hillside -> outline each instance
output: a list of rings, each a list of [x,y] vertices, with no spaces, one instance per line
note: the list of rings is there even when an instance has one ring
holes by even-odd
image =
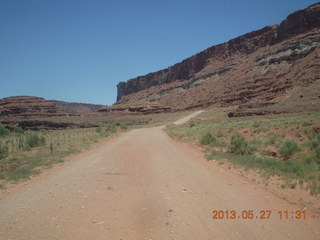
[[[140,102],[157,102],[162,105],[178,110],[212,106],[213,105],[226,106],[250,103],[275,101],[280,102],[284,99],[293,99],[293,101],[303,98],[305,103],[309,103],[313,101],[319,101],[320,83],[320,51],[319,47],[320,37],[320,2],[303,10],[294,12],[278,25],[268,26],[262,29],[248,33],[225,43],[214,46],[166,69],[135,78],[118,84],[118,95],[117,104],[130,104]]]

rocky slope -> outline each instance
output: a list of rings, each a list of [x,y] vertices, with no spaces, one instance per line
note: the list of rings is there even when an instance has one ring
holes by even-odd
[[[281,96],[285,97],[286,93],[294,89],[302,89],[320,81],[320,2],[303,10],[297,11],[288,16],[281,24],[267,27],[244,35],[222,44],[211,47],[175,65],[163,70],[143,76],[138,77],[118,84],[118,97],[117,104],[128,104],[140,102],[157,102],[163,106],[167,106],[177,110],[216,105],[236,105],[249,102],[266,102]]]

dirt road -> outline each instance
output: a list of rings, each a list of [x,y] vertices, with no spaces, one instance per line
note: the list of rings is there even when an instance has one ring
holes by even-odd
[[[292,211],[300,209],[273,195],[261,187],[250,183],[244,184],[242,177],[221,168],[217,165],[204,159],[202,153],[183,143],[178,143],[168,137],[161,127],[132,130],[79,155],[75,159],[34,182],[30,183],[20,190],[6,196],[0,200],[0,239],[42,239],[77,239],[92,240],[97,239],[120,240],[172,240],[251,239],[320,239],[319,219],[309,218],[302,220],[287,219],[281,220],[277,211]],[[255,217],[263,210],[273,210],[270,219],[212,219],[212,210],[235,210],[240,217],[243,210],[254,210]]]

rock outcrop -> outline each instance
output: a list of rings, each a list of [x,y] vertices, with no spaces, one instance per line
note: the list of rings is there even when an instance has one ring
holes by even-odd
[[[209,48],[185,60],[166,69],[135,78],[118,84],[118,95],[117,104],[128,104],[140,102],[157,102],[163,106],[167,106],[177,110],[209,106],[215,104],[226,106],[254,101],[268,101],[284,93],[288,90],[297,87],[304,87],[320,80],[320,51],[319,47],[320,37],[320,2],[303,10],[297,11],[288,16],[281,24],[267,27],[244,35],[224,43]]]

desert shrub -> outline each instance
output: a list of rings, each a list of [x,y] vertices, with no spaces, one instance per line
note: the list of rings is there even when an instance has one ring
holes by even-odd
[[[16,126],[18,127],[15,127],[14,131],[19,134],[23,134],[24,132],[24,131],[20,126]]]
[[[316,149],[315,147],[315,156],[317,160],[318,163],[320,163],[320,147],[319,145]]]
[[[320,147],[320,133],[316,133],[315,131],[310,130],[306,130],[305,133],[308,139],[306,143],[307,146],[311,149],[317,149],[315,148]]]
[[[2,125],[0,125],[0,137],[3,137],[9,135],[10,131],[5,127]]]
[[[224,120],[220,122],[220,125],[225,126],[229,124],[231,122],[228,120]]]
[[[260,123],[256,121],[254,121],[252,125],[255,129],[256,128],[260,127]]]
[[[45,145],[45,138],[42,136],[35,133],[31,133],[31,134],[26,135],[25,141],[24,142],[24,146],[25,144],[28,149],[28,145],[31,149],[32,148]]]
[[[271,132],[269,132],[268,134],[267,132],[265,143],[267,145],[274,145],[278,143],[281,139],[281,136],[279,134]]]
[[[97,133],[101,133],[102,131],[101,127],[96,128],[95,130]]]
[[[117,128],[116,125],[112,124],[108,124],[105,128],[105,135],[109,136],[110,135],[116,132],[117,132]]]
[[[234,153],[242,155],[246,154],[250,154],[252,151],[252,149],[248,142],[247,142],[241,134],[237,133],[231,137],[230,144],[230,149],[229,149],[231,153]]]
[[[0,141],[0,159],[1,159],[5,158],[8,154],[8,148],[4,143],[3,145]]]
[[[210,132],[206,132],[202,138],[200,142],[203,145],[209,145],[216,142],[216,139],[214,135]]]
[[[293,140],[285,140],[281,145],[279,151],[280,155],[286,158],[287,158],[293,154],[294,153],[298,151],[298,144]]]
[[[191,128],[197,125],[195,123],[194,121],[190,121],[189,125],[190,127]]]
[[[313,160],[314,159],[310,156],[306,156],[305,158],[304,156],[304,162],[308,165],[312,164]]]
[[[126,124],[122,123],[120,125],[121,130],[122,129],[128,129],[128,126]]]

